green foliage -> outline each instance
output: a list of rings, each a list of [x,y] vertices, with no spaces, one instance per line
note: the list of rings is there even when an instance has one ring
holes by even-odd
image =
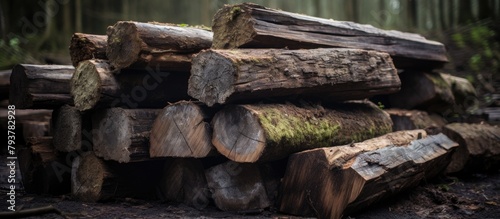
[[[460,48],[462,48],[466,47],[465,42],[463,35],[459,33],[456,33],[452,35],[452,39],[456,45]]]
[[[384,108],[385,110],[385,104],[384,106],[382,102],[378,102],[377,104],[379,108],[383,110]]]
[[[5,69],[10,68],[14,65],[22,61],[24,56],[24,53],[20,46],[20,40],[16,38],[11,39],[7,41],[3,40],[0,40],[0,69]]]

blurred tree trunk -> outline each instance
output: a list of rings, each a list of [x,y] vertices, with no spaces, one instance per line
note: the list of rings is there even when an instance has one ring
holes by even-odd
[[[459,2],[459,16],[458,20],[459,24],[466,24],[473,20],[472,7],[471,0],[462,0],[460,1]],[[480,0],[483,1],[485,0]]]
[[[81,0],[76,0],[75,3],[75,31],[78,32],[82,32],[82,13]]]
[[[352,21],[357,22],[359,21],[358,12],[358,1],[356,0],[347,0],[345,5],[345,9],[347,13],[346,12],[347,18],[347,19]]]
[[[0,4],[0,33],[1,39],[5,42],[7,41],[6,32],[5,21],[5,17],[3,11],[3,7],[1,3]]]
[[[407,8],[402,10],[407,10],[407,17],[409,25],[413,28],[418,28],[418,23],[417,4],[417,0],[409,0],[407,3]]]
[[[493,17],[493,12],[492,14],[494,7],[493,2],[492,2],[488,0],[479,0],[478,3],[478,7],[479,9],[477,18],[480,20],[491,18]]]

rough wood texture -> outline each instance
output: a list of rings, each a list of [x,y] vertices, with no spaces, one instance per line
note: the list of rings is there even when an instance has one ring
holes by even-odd
[[[2,70],[4,71],[0,71],[0,100],[8,99],[9,98],[9,94],[10,78],[12,70]]]
[[[47,121],[23,121],[23,122],[16,124],[21,127],[22,127],[22,135],[25,142],[28,142],[28,138],[49,136],[50,134],[50,123]]]
[[[430,114],[424,111],[413,110],[395,109],[388,109],[384,111],[386,111],[390,116],[393,122],[393,131],[409,130],[420,129],[427,129],[425,128],[434,129],[437,133],[436,134],[440,132],[442,128],[448,122],[444,118],[438,115],[434,114]]]
[[[359,143],[341,146],[315,149],[298,153],[290,156],[288,166],[282,185],[282,195],[280,205],[280,211],[297,215],[313,215],[319,218],[340,218],[344,212],[350,212],[361,209],[390,195],[416,185],[423,180],[434,176],[444,169],[450,160],[451,151],[458,145],[442,134],[428,137],[424,130],[413,130],[392,133]]]
[[[452,91],[454,97],[455,103],[455,110],[461,110],[458,112],[464,112],[472,107],[477,107],[478,103],[478,99],[476,91],[472,84],[466,79],[450,75],[451,74],[440,73],[440,75],[450,87]]]
[[[158,109],[133,109],[111,108],[93,112],[92,117],[92,121],[93,127],[92,131],[94,151],[96,155],[107,160],[113,160],[122,163],[127,163],[133,161],[149,160],[149,136],[152,125],[156,117],[162,111]]]
[[[238,162],[251,162],[277,160],[296,152],[314,148],[345,144],[352,142],[358,142],[384,134],[392,131],[392,122],[388,114],[381,110],[372,103],[368,102],[350,102],[331,106],[327,108],[317,105],[302,107],[290,104],[274,104],[242,105],[230,106],[217,113],[212,121],[214,129],[212,142],[220,153],[232,160]]]
[[[97,35],[81,33],[74,33],[71,39],[69,50],[71,59],[73,66],[77,66],[79,62],[86,60],[95,59],[107,59],[106,53],[107,41],[107,35]]]
[[[128,67],[141,67],[148,66],[155,68],[165,69],[169,71],[189,71],[191,64],[191,59],[193,55],[203,49],[211,48],[213,32],[201,29],[188,27],[182,27],[158,23],[143,23],[127,21],[119,21],[113,26],[108,28],[107,32],[108,38],[108,45],[106,53],[113,67],[120,69]]]
[[[91,119],[89,115],[82,113],[73,106],[65,105],[53,111],[52,118],[52,130],[54,142],[54,148],[59,151],[66,152],[78,151],[83,149],[86,150],[92,149],[90,143],[92,139],[91,132]]]
[[[20,109],[15,109],[15,115],[8,113],[7,107],[0,109],[0,129],[5,130],[0,133],[0,138],[7,139],[7,134],[8,126],[13,125],[12,122],[9,124],[8,115],[13,115],[15,118],[15,130],[10,131],[15,131],[16,137],[15,141],[16,145],[27,145],[25,140],[31,137],[39,137],[46,136],[50,135],[49,123],[51,116],[52,110],[42,110]],[[7,154],[7,147],[2,147],[0,150],[0,154]]]
[[[499,169],[500,165],[500,128],[497,126],[493,126],[486,124],[477,124],[455,123],[446,125],[443,129],[443,133],[453,140],[460,144],[459,148],[454,153],[451,162],[447,168],[448,173],[462,172],[467,173],[476,173],[480,171],[486,171],[490,170],[495,171]]]
[[[217,207],[224,211],[242,211],[246,212],[253,211],[257,211],[269,207],[270,203],[266,191],[265,186],[262,180],[260,171],[257,164],[242,164],[230,161],[228,162],[215,166],[205,171],[208,186],[212,193],[212,197]]]
[[[398,68],[438,68],[448,61],[444,45],[438,42],[428,40],[419,35],[391,30],[382,30],[369,25],[363,25],[351,22],[324,19],[267,8],[251,3],[242,4],[225,6],[215,14],[212,28],[214,32],[213,48],[221,49],[242,48],[275,48],[306,49],[324,47],[336,47],[365,49],[386,52],[392,56]]]
[[[48,194],[59,195],[69,193],[70,189],[70,169],[65,164],[64,160],[52,146],[52,137],[37,137],[28,139],[26,148],[22,148],[19,152],[19,167],[22,175],[24,187],[27,193]]]
[[[401,82],[401,90],[397,93],[389,95],[388,98],[390,106],[395,108],[412,109],[416,108],[428,111],[438,112],[444,112],[449,109],[456,103],[451,88],[441,76],[439,73],[430,73],[418,71],[405,71],[399,75]]]
[[[194,102],[182,101],[170,105],[164,108],[158,116],[152,126],[150,138],[150,157],[188,157],[201,158],[217,154],[215,148],[211,142],[212,136],[212,132],[209,123],[216,111],[213,109]]]
[[[75,103],[75,107],[81,111],[88,110],[94,108],[116,107],[133,108],[162,108],[169,103],[189,98],[187,91],[188,74],[162,72],[154,69],[138,70],[122,69],[120,74],[115,73],[118,71],[112,69],[108,62],[104,60],[88,60],[80,63],[75,72],[71,80],[71,93]]]
[[[192,158],[177,158],[165,163],[165,167],[162,173],[162,178],[160,184],[160,189],[163,195],[163,197],[166,201],[170,201],[183,203],[201,210],[210,204],[211,197],[205,176],[205,170],[201,160]]]
[[[303,97],[330,101],[335,100],[342,100],[361,99],[379,94],[387,94],[397,92],[400,87],[400,82],[389,54],[372,51],[349,49],[282,50],[274,49],[270,50],[246,49],[244,50],[209,50],[199,53],[193,60],[193,65],[189,82],[188,94],[210,106],[218,103],[222,104],[237,101],[279,97],[291,97],[296,98]]]
[[[160,174],[150,174],[153,173],[160,173],[164,162],[160,161],[142,162],[126,164],[119,164],[115,162],[108,161],[108,162],[101,160],[92,153],[85,153],[73,159],[71,174],[71,194],[78,200],[88,202],[92,202],[108,200],[114,198],[134,198],[155,199],[157,186],[159,182]]]
[[[73,66],[61,65],[40,65],[18,64],[13,68],[10,80],[10,90],[9,94],[10,104],[15,105],[17,109],[41,109],[45,108],[52,109],[67,104],[73,105],[73,102],[70,93],[70,80],[75,70]]]

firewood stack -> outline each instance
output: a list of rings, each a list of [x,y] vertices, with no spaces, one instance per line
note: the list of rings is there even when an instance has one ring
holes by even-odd
[[[338,218],[344,213],[364,207],[445,171],[456,151],[466,151],[473,138],[482,139],[500,136],[498,129],[487,125],[477,125],[476,129],[487,129],[489,134],[485,138],[479,131],[463,140],[456,140],[465,130],[448,126],[445,134],[453,132],[451,139],[440,133],[446,121],[438,115],[473,94],[474,89],[467,82],[455,77],[434,72],[448,60],[443,44],[428,40],[419,35],[378,29],[368,25],[322,19],[271,9],[248,3],[223,7],[215,16],[212,30],[167,24],[121,21],[107,28],[107,37],[77,33],[71,39],[70,53],[74,66],[49,66],[19,65],[11,72],[10,101],[18,109],[52,109],[52,137],[35,145],[44,145],[41,167],[60,162],[59,172],[66,170],[71,172],[71,195],[82,201],[96,201],[120,197],[158,198],[173,202],[182,202],[200,209],[212,203],[225,212],[256,212],[269,208],[296,215],[306,215],[324,218]],[[374,97],[388,106],[402,108],[385,111],[367,99]],[[499,151],[491,149],[497,155],[488,157],[497,163]],[[32,146],[24,149],[32,153],[38,153]],[[33,168],[26,164],[23,171],[32,172]],[[498,140],[490,140],[494,147],[499,148]],[[474,152],[474,158],[486,153]],[[48,157],[49,151],[58,156]]]

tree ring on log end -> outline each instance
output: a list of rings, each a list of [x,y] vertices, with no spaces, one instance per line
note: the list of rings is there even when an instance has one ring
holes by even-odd
[[[209,106],[213,106],[216,103],[225,103],[234,90],[233,81],[235,81],[235,77],[234,73],[237,72],[233,63],[226,58],[218,54],[211,51],[206,52],[198,55],[193,59],[191,72],[191,76],[189,80],[189,85],[188,94],[193,97],[198,99]]]
[[[108,27],[108,45],[107,49],[106,54],[111,63],[111,65],[118,69],[126,68],[133,64],[137,59],[141,51],[142,41],[140,38],[139,33],[136,26],[131,22],[119,22],[109,29]]]
[[[72,194],[79,200],[90,202],[94,202],[100,199],[102,187],[105,176],[106,171],[102,160],[99,159],[91,153],[87,153],[79,157],[76,157],[72,165],[72,178],[71,176],[72,184]]]
[[[92,123],[97,125],[95,129],[93,129],[94,151],[96,155],[108,160],[114,160],[120,162],[130,162],[130,154],[129,147],[132,143],[131,137],[132,135],[132,128],[130,119],[126,111],[120,108],[113,108],[98,112],[93,119]]]
[[[266,142],[265,133],[255,112],[242,106],[232,106],[220,111],[214,118],[214,126],[212,142],[220,153],[230,159],[237,162],[248,162],[252,163],[257,161],[264,150]]]
[[[96,67],[92,62],[88,61],[84,61],[79,64],[74,73],[71,80],[71,94],[73,98],[75,106],[78,110],[83,111],[91,109],[95,106],[100,98],[101,94],[100,94],[102,82],[100,76]]]

